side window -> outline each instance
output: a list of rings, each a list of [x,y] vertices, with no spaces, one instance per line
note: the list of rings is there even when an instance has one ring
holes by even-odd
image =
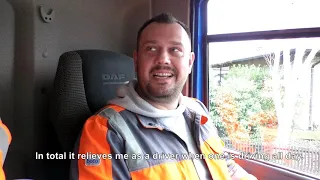
[[[209,0],[207,6],[207,32],[209,71],[209,109],[211,117],[228,149],[237,151],[245,158],[261,161],[295,170],[315,176],[320,176],[320,111],[320,23],[317,19],[315,7],[319,7],[320,1],[305,0],[275,1],[253,1],[247,0],[239,1],[228,1]]]

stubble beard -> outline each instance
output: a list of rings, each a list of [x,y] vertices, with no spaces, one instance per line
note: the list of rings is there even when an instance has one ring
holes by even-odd
[[[143,93],[143,96],[148,99],[154,102],[163,103],[165,104],[170,103],[176,101],[179,97],[182,91],[187,78],[181,82],[174,84],[174,86],[172,87],[165,87],[158,89],[153,88],[150,82],[148,82],[144,89],[142,86],[142,84],[138,83],[138,89],[140,89],[140,93]]]

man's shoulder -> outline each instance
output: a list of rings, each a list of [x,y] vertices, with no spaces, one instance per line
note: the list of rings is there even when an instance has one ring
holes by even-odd
[[[196,112],[204,115],[208,115],[208,113],[209,113],[207,108],[206,107],[199,99],[191,97],[184,96],[184,100],[186,101],[186,106],[187,108],[192,110]]]
[[[113,122],[118,121],[122,119],[122,117],[120,114],[121,112],[125,110],[126,109],[122,107],[117,105],[111,104],[109,104],[100,109],[92,115],[85,121],[88,122],[92,121],[100,122],[106,120],[107,124],[109,124]]]
[[[200,114],[200,115],[205,117],[203,121],[204,121],[201,127],[204,132],[206,132],[208,138],[209,137],[217,138],[219,139],[217,128],[214,125],[211,120],[209,120],[210,118],[208,110],[204,104],[198,99],[189,97],[185,97],[188,98],[189,102],[187,106],[188,109],[195,112],[196,113]],[[208,122],[210,123],[205,123]]]
[[[112,104],[109,104],[102,108],[86,120],[86,123],[89,123],[90,121],[94,121],[99,124],[104,124],[102,125],[107,126],[110,128],[112,127],[113,129],[120,130],[125,126],[125,121],[122,115],[121,114],[122,111],[126,110],[126,109],[120,106]]]
[[[95,113],[94,115],[100,115],[106,113],[120,113],[120,112],[125,110],[125,108],[121,106],[113,104],[108,104],[102,108]]]

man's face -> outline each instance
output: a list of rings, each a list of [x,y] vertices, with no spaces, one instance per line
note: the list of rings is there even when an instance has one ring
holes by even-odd
[[[194,53],[191,52],[191,46],[189,37],[185,30],[177,23],[168,24],[160,23],[151,23],[145,28],[141,34],[139,44],[139,49],[134,55],[135,66],[138,78],[138,92],[139,90],[141,95],[153,101],[162,101],[171,100],[179,96],[188,77],[191,71],[194,59]]]

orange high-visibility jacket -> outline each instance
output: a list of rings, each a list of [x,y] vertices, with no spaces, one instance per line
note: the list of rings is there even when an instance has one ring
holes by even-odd
[[[75,146],[75,154],[71,163],[71,170],[70,175],[72,180],[128,180],[126,179],[139,180],[149,179],[156,180],[184,180],[188,179],[193,180],[199,179],[197,172],[191,159],[183,158],[182,154],[188,154],[188,150],[182,140],[171,132],[159,124],[152,118],[136,114],[117,105],[108,105],[108,106],[89,118],[86,122]],[[218,136],[212,122],[208,122],[208,115],[200,114],[188,107],[183,114],[184,118],[189,122],[191,127],[193,136],[196,141],[197,146],[201,153],[199,158],[203,158],[213,180],[223,180],[236,179],[243,180],[248,179],[252,180],[256,178],[245,171],[232,160],[232,164],[225,159],[214,158],[216,154],[223,154],[224,144]],[[193,102],[197,106],[204,106],[198,99]],[[235,176],[241,178],[232,178]]]
[[[2,123],[1,118],[0,120],[0,161],[1,165],[0,172],[0,180],[5,180],[5,174],[3,170],[3,166],[5,158],[9,145],[11,142],[11,134],[7,126]]]

